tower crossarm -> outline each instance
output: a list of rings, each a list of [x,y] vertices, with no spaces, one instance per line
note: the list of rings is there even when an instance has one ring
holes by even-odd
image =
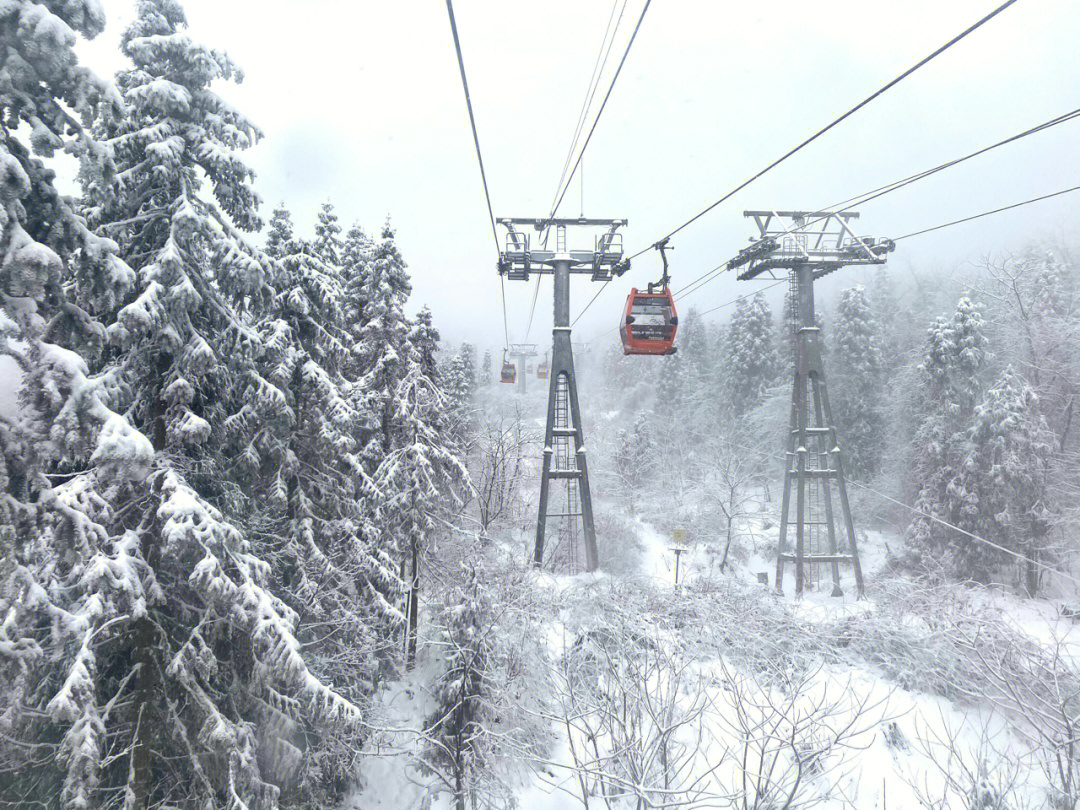
[[[744,216],[753,219],[758,231],[751,243],[727,263],[730,268],[745,268],[738,275],[738,279],[750,279],[777,269],[792,269],[802,266],[811,266],[816,278],[848,265],[869,265],[886,263],[885,255],[895,248],[894,240],[857,235],[850,223],[860,215],[854,211],[794,211],[756,210],[744,212]]]
[[[505,217],[497,220],[506,230],[498,264],[498,272],[510,280],[528,280],[531,273],[552,274],[555,260],[570,259],[569,271],[573,274],[590,274],[593,281],[608,281],[614,276],[621,276],[629,267],[629,262],[625,260],[622,236],[618,229],[627,224],[626,219],[562,218],[535,218]],[[568,228],[606,228],[604,232],[596,236],[591,247],[568,248],[566,244],[566,232]],[[544,234],[535,250],[530,243],[528,228]],[[556,230],[555,249],[549,249],[547,231],[551,226]]]

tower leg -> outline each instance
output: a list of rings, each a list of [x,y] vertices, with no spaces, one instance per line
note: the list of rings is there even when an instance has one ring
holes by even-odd
[[[544,445],[542,455],[542,463],[538,515],[534,551],[534,564],[538,567],[542,567],[545,542],[547,511],[550,489],[550,474],[553,454],[555,410],[558,375],[553,369],[549,379],[549,392]]]
[[[864,583],[857,543],[852,520],[838,443],[835,438],[835,430],[833,430],[834,441],[830,452],[834,457],[832,466],[834,470],[840,498],[842,516],[844,521],[851,559],[856,582],[857,593],[860,598],[864,595]],[[822,378],[820,391],[822,405],[827,422],[832,425],[833,421],[830,403],[828,396],[827,387]]]
[[[837,543],[829,480],[826,476],[821,482],[826,518],[829,556],[837,555]],[[821,402],[821,390],[823,382],[816,373],[811,376],[816,422],[816,428],[821,429],[826,427]],[[833,458],[829,444],[835,446],[835,433],[831,428],[828,434],[819,434],[820,457],[825,460],[826,468],[831,470]],[[839,561],[834,559],[830,563],[833,586],[831,596],[837,597],[844,596],[840,584]]]
[[[534,563],[539,566],[543,564],[543,557],[550,496],[550,485],[556,434],[556,409],[557,391],[561,380],[566,387],[567,409],[567,425],[558,427],[563,432],[558,438],[574,442],[574,469],[557,471],[559,475],[572,483],[576,479],[581,509],[582,529],[587,571],[594,571],[598,566],[598,554],[580,406],[578,399],[569,323],[569,281],[570,259],[553,261],[554,277],[554,319],[552,360],[549,372],[549,394],[541,477],[540,497],[534,553]],[[577,517],[567,513],[566,520],[573,521]]]
[[[795,584],[796,596],[802,596],[805,584],[805,541],[807,508],[806,499],[806,479],[808,448],[808,383],[810,359],[809,345],[816,330],[813,311],[812,270],[809,266],[801,266],[795,272],[798,321],[795,333],[795,374],[794,405],[796,412],[797,426],[795,438],[797,493],[796,517]]]
[[[591,572],[596,570],[599,564],[592,504],[582,418],[576,386],[576,378],[569,328],[566,332],[567,352],[567,361],[569,368],[568,389],[571,423],[576,431],[577,446],[576,451],[577,467],[580,472],[578,483],[578,491],[582,513],[583,537],[586,561],[586,570]]]
[[[777,558],[777,564],[775,588],[778,593],[783,593],[784,560],[783,556],[787,551],[787,537],[789,521],[791,478],[789,473],[795,447],[795,434],[797,427],[797,422],[795,401],[793,396],[789,425],[788,438],[783,465],[783,484]]]

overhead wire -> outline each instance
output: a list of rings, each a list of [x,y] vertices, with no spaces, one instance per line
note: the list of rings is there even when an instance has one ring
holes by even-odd
[[[983,148],[917,173],[830,205],[819,210],[832,212],[810,220],[802,225],[794,226],[777,235],[777,238],[804,230],[825,219],[833,213],[842,213],[857,205],[861,205],[871,201],[971,159],[1008,144],[1058,125],[1080,118],[1080,108],[1077,108]],[[729,265],[729,260],[698,277],[673,294],[677,297],[685,297],[700,289],[713,280]]]
[[[540,284],[541,274],[537,274],[537,278],[534,290],[527,327],[524,340],[527,343],[534,317]]]
[[[668,239],[699,219],[738,192],[838,125],[957,43],[991,20],[1018,0],[1007,0],[1002,4],[883,86],[872,94],[822,128],[748,179],[696,214],[657,241]],[[650,249],[650,245],[629,258],[635,258]]]
[[[612,6],[588,86],[584,97],[571,143],[568,150],[552,202],[550,218],[554,216],[558,196],[578,142],[605,68],[626,8],[627,0],[622,0],[622,5],[617,20],[614,12],[619,6],[619,0],[613,0]],[[533,318],[541,278],[538,274],[525,340],[527,341]],[[546,241],[547,233],[546,224],[542,238]],[[583,211],[583,176],[582,178],[582,213]],[[613,19],[615,19],[614,29],[610,28]]]
[[[703,317],[725,307],[754,296],[765,290],[787,283],[787,279],[781,279],[767,285],[751,292],[745,294],[705,311],[699,314]]]
[[[554,218],[563,199],[575,175],[607,104],[634,42],[639,32],[646,13],[651,4],[651,0],[646,0],[632,33],[600,106],[590,129],[561,191],[558,196],[549,216],[542,227],[546,229]]]
[[[1040,196],[956,220],[896,237],[893,241],[899,241],[953,226],[1012,209],[1080,190],[1080,185]]]
[[[795,225],[776,235],[778,238],[805,230],[837,213],[842,213],[857,205],[866,203],[918,181],[1000,147],[1066,122],[1080,118],[1080,108],[1061,115],[976,151],[886,185],[830,205],[818,210],[829,212],[800,225]]]
[[[939,230],[1037,202],[1075,192],[1080,190],[1080,185],[1058,191],[1008,205],[977,214],[913,232],[894,238],[894,242]],[[786,280],[782,279],[753,292],[733,299],[701,313],[702,316],[706,315],[769,288],[786,283]],[[699,277],[700,280],[726,266],[729,262],[725,263],[709,273]],[[590,342],[606,333],[610,330],[605,330],[592,338]],[[685,297],[690,293],[684,293],[681,298]],[[675,293],[677,299],[680,293]],[[705,285],[701,284],[697,289]],[[583,311],[578,318],[585,312]]]
[[[1007,0],[999,6],[886,84],[843,114],[752,176],[729,191],[717,200],[696,214],[663,237],[629,257],[631,261],[653,248],[660,242],[670,238],[681,231],[776,167],[899,83],[1018,1]],[[609,279],[573,321],[578,321],[611,281]],[[707,276],[719,272],[727,263],[705,274]]]
[[[476,126],[475,117],[468,85],[456,20],[451,0],[445,0],[448,12],[455,49],[476,153],[493,237],[497,253],[499,252],[499,243],[491,199]],[[500,285],[503,313],[505,345],[509,347],[508,322],[506,308],[505,285],[500,274]]]
[[[895,238],[894,242],[953,226],[1033,203],[1075,192],[1080,190],[1080,185],[1072,187],[1019,202],[917,231]],[[701,313],[704,316],[756,294],[764,290],[786,283],[785,279],[781,279],[758,290],[732,299]],[[589,342],[610,331],[606,329],[591,338]],[[719,267],[727,266],[727,262]]]
[[[586,120],[615,39],[628,1],[624,0],[613,30],[611,28],[612,21],[615,17],[615,11],[619,4],[619,0],[613,0],[612,6],[593,70],[582,104],[570,146],[567,152],[563,167],[552,200],[552,209],[554,209],[556,200],[561,189]],[[610,32],[610,42],[608,37]]]

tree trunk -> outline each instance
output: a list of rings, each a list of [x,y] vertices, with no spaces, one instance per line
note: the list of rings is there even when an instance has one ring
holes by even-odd
[[[1038,568],[1036,563],[1037,553],[1033,548],[1028,554],[1028,558],[1023,562],[1025,577],[1025,587],[1029,598],[1035,598],[1038,588]]]
[[[733,522],[731,518],[727,516],[726,541],[723,556],[720,565],[720,570],[722,574],[725,569],[729,554],[732,538],[732,534],[733,530],[732,526]]]
[[[134,797],[133,810],[146,810],[149,806],[152,787],[151,745],[155,728],[155,722],[152,717],[152,708],[161,696],[156,693],[156,671],[153,660],[152,647],[154,640],[153,626],[148,618],[144,617],[135,621],[133,627],[134,659],[139,667],[134,688],[137,722],[133,745],[131,773],[132,790]]]
[[[408,612],[408,632],[406,658],[406,669],[411,669],[415,663],[417,646],[418,626],[419,561],[419,541],[414,537],[411,542],[411,573]]]

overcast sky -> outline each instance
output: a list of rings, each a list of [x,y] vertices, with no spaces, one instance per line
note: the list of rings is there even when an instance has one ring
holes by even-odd
[[[323,200],[333,200],[345,224],[358,220],[371,233],[390,215],[416,288],[409,310],[429,304],[446,339],[500,346],[503,328],[495,256],[444,2],[433,0],[185,0],[192,38],[227,51],[246,71],[244,83],[216,88],[265,132],[265,139],[245,157],[256,170],[266,218],[277,201],[285,199],[303,230]],[[584,214],[629,219],[624,238],[630,252],[645,247],[999,5],[997,0],[821,0],[811,1],[654,0],[584,159]],[[752,229],[741,213],[746,208],[819,208],[984,146],[1080,105],[1080,1],[1023,0],[672,240],[675,287],[723,261],[744,245]],[[611,7],[609,0],[456,0],[455,9],[496,216],[544,216],[548,211]],[[1080,183],[1080,120],[1036,135],[861,208],[861,233],[894,236]],[[1049,235],[1077,232],[1080,192],[901,243],[889,264],[898,273],[948,268]],[[655,252],[638,259],[624,280],[611,284],[580,322],[574,339],[591,338],[615,322],[627,289],[659,276]],[[106,76],[125,64],[117,49],[121,31],[134,14],[134,0],[103,0],[110,23],[104,35],[80,48],[84,62]],[[506,284],[511,340],[523,340],[534,282]],[[706,310],[753,287],[725,276],[682,304]],[[629,0],[598,96],[602,96],[645,0]],[[544,279],[530,340],[546,342],[551,335],[550,277]],[[596,290],[584,276],[572,286],[571,312],[576,314]],[[560,213],[578,215],[581,193],[576,180]],[[834,284],[855,283],[861,271],[849,268]]]

